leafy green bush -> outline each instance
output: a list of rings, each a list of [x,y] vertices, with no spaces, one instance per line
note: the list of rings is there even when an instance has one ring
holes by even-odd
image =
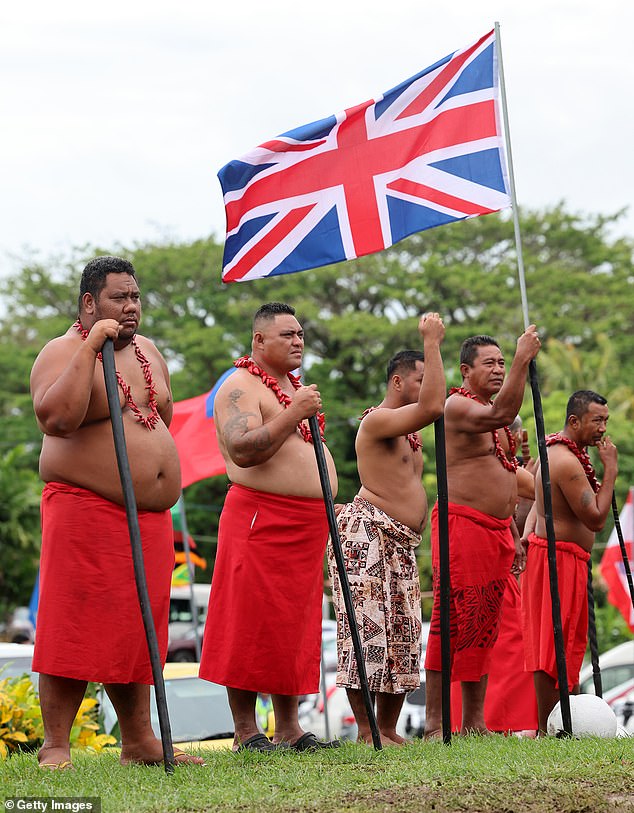
[[[0,680],[0,759],[5,759],[14,752],[21,750],[34,750],[42,745],[44,734],[39,697],[28,675],[18,677],[10,677]],[[98,752],[102,750],[104,746],[117,744],[112,736],[98,733],[100,727],[96,721],[98,703],[96,699],[88,697],[83,700],[71,730],[70,742],[72,747]]]

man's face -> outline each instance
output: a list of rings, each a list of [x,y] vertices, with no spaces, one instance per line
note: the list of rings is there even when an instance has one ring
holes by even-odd
[[[300,367],[302,360],[304,344],[304,332],[298,320],[290,314],[279,314],[272,320],[263,322],[254,335],[255,347],[261,353],[265,362],[278,369],[290,372]]]
[[[592,402],[588,405],[588,409],[580,418],[574,415],[569,418],[569,422],[575,433],[575,439],[579,446],[596,446],[602,438],[606,431],[609,414],[608,406]]]
[[[414,369],[405,371],[400,374],[402,390],[401,391],[403,405],[416,403],[418,400],[424,372],[424,362],[416,360]]]
[[[475,390],[484,394],[489,397],[498,393],[504,383],[505,375],[505,361],[500,348],[494,345],[479,346],[473,362],[473,366],[461,365],[461,370],[467,371],[470,386]]]
[[[135,278],[126,273],[109,273],[106,278],[106,284],[94,302],[94,314],[95,320],[106,319],[113,319],[121,325],[119,339],[131,338],[137,331],[141,316],[140,292]]]

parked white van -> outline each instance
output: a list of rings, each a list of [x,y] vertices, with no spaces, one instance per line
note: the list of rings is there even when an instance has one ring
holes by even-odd
[[[189,585],[180,587],[172,587],[170,595],[169,628],[169,639],[170,645],[182,638],[194,628],[191,603],[191,591]],[[194,583],[193,592],[197,618],[196,625],[204,624],[206,617],[211,587],[211,584],[202,584]]]

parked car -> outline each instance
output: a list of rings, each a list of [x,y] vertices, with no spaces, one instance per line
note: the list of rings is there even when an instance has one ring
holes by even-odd
[[[167,663],[164,670],[165,691],[173,743],[181,748],[192,747],[206,749],[212,749],[231,746],[233,742],[234,727],[225,687],[198,678],[198,664],[182,663]],[[119,730],[115,712],[111,702],[106,693],[102,690],[100,699],[105,731],[119,739]],[[161,737],[154,689],[152,685],[151,690],[151,723],[156,736]]]
[[[31,612],[29,607],[25,606],[20,606],[15,609],[10,616],[6,627],[5,634],[9,641],[15,643],[34,643],[35,628],[31,619]]]
[[[166,662],[197,663],[199,659],[196,641],[196,636],[198,636],[198,647],[202,646],[205,624],[200,624],[195,632],[192,626],[182,637],[174,639],[170,638],[168,645]]]
[[[634,639],[620,644],[599,655],[599,666],[601,674],[602,688],[604,695],[622,684],[634,679]],[[591,662],[582,668],[579,681],[580,692],[594,694],[593,668]]]
[[[37,686],[38,679],[37,674],[32,671],[32,661],[34,649],[34,645],[26,643],[0,643],[0,680],[9,677],[14,677],[19,676],[25,673],[29,675],[35,686]]]

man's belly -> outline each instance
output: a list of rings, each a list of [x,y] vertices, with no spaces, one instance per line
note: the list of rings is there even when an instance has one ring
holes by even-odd
[[[58,481],[65,482],[86,488],[118,504],[124,504],[123,494],[113,441],[112,429],[108,420],[86,426],[69,438],[45,437],[40,458],[40,475],[45,482]],[[150,430],[131,420],[124,420],[127,453],[131,472],[137,507],[146,510],[164,510],[174,505],[180,494],[180,466],[174,442],[167,428],[161,421],[154,430]]]

